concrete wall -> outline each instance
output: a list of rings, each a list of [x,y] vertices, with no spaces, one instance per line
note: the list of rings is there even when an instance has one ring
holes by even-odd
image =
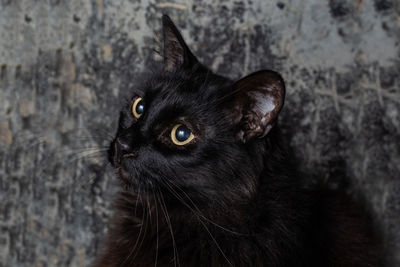
[[[112,136],[121,99],[140,72],[161,57],[153,50],[160,50],[160,18],[162,13],[168,13],[181,29],[189,45],[201,61],[219,73],[235,78],[259,69],[268,68],[280,71],[287,83],[287,99],[280,123],[289,130],[288,137],[304,169],[314,179],[324,179],[333,186],[341,186],[351,180],[351,193],[359,191],[364,194],[388,233],[387,244],[396,248],[396,257],[400,260],[400,43],[400,3],[395,0],[281,0],[223,1],[201,0],[192,1],[124,0],[35,0],[0,0],[0,266],[87,266],[96,254],[107,227],[112,196],[116,189],[116,181],[102,151]]]

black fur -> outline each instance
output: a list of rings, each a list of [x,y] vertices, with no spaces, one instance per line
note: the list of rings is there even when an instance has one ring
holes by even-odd
[[[168,17],[164,16],[164,69],[147,80],[144,85],[131,88],[132,100],[122,109],[116,138],[110,145],[109,156],[124,189],[120,193],[115,204],[115,213],[105,249],[94,266],[319,266],[384,266],[383,250],[368,217],[361,208],[343,194],[320,188],[306,187],[302,176],[298,173],[280,139],[281,135],[276,123],[276,117],[283,103],[284,93],[284,83],[279,74],[269,71],[255,73],[235,83],[213,73],[197,61]],[[193,141],[183,146],[173,145],[170,136],[171,129],[177,122],[187,125],[195,135]],[[131,114],[131,104],[138,97],[142,97],[146,110],[138,120]],[[264,108],[263,104],[272,106],[268,109]]]

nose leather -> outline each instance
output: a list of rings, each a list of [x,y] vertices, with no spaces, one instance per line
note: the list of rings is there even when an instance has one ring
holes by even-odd
[[[124,154],[129,153],[132,149],[132,147],[129,141],[120,137],[119,136],[116,140],[116,144],[118,147],[119,151],[123,153]]]
[[[133,148],[132,142],[130,136],[121,136],[117,138],[116,138],[114,142],[113,161],[115,165],[117,163],[120,164],[123,157],[132,154]]]

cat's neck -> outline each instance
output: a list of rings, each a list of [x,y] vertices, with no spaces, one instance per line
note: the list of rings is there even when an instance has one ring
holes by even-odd
[[[288,203],[284,192],[271,194],[274,199],[266,199],[262,191],[250,205],[236,206],[222,210],[218,208],[213,212],[209,209],[203,209],[188,205],[169,202],[161,197],[157,199],[152,196],[138,195],[133,192],[124,191],[119,194],[116,211],[107,251],[99,262],[106,265],[96,265],[100,266],[131,266],[136,264],[140,266],[152,266],[157,256],[159,262],[172,263],[176,252],[174,248],[181,254],[176,257],[182,262],[191,266],[228,266],[227,259],[232,262],[240,263],[245,255],[253,255],[253,259],[246,259],[247,263],[252,262],[265,262],[266,258],[272,258],[274,254],[282,244],[274,241],[285,240],[285,246],[290,247],[296,246],[289,237],[291,233],[289,230],[296,219],[292,217],[295,208],[297,208],[290,199]],[[268,235],[270,242],[264,251],[258,249]],[[282,205],[286,205],[286,214],[280,214]],[[302,200],[295,203],[301,204]],[[109,262],[114,258],[115,262]]]
[[[115,218],[124,218],[130,222],[135,222],[139,224],[146,223],[159,223],[158,227],[168,229],[168,224],[177,225],[184,225],[185,231],[189,232],[204,231],[205,228],[213,232],[220,232],[227,235],[248,234],[247,229],[254,215],[254,210],[252,213],[249,202],[243,203],[238,203],[233,207],[227,208],[227,205],[223,203],[213,203],[206,205],[200,203],[184,194],[172,196],[166,192],[160,192],[147,194],[143,192],[139,194],[133,191],[120,191],[120,196],[116,202],[117,206]]]

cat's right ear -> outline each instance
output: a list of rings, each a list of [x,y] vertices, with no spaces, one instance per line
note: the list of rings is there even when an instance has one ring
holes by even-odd
[[[196,58],[192,53],[185,42],[183,38],[174,24],[168,15],[163,15],[162,20],[163,27],[164,47],[164,70],[168,72],[174,72],[178,69],[192,66],[198,62]]]
[[[251,74],[241,79],[233,84],[232,101],[229,106],[229,115],[238,132],[236,134],[237,138],[244,143],[253,138],[261,138],[267,135],[275,124],[278,115],[284,103],[285,91],[285,86],[282,77],[276,72],[268,70],[263,70]]]

